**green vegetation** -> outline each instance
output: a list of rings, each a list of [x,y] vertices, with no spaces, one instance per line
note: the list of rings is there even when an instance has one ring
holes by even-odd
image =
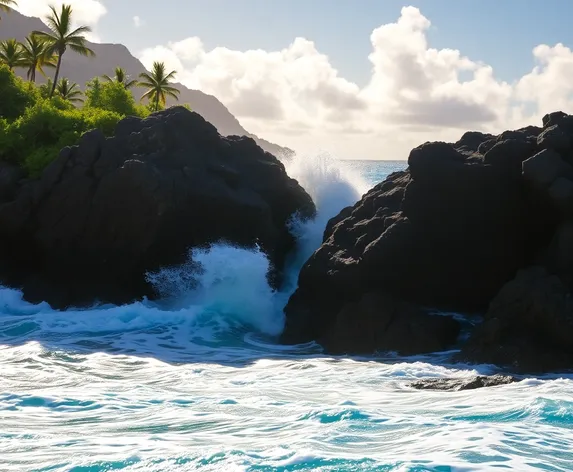
[[[13,74],[7,65],[0,66],[0,97],[3,97],[0,101],[0,119],[9,120],[13,120],[24,114],[27,108],[34,105],[40,97],[40,91],[34,86],[21,80]]]
[[[51,99],[44,98],[36,86],[17,77],[5,66],[0,66],[0,95],[11,100],[0,102],[0,160],[8,161],[23,166],[32,177],[37,177],[46,166],[57,157],[61,148],[77,143],[82,134],[92,129],[99,129],[107,136],[112,135],[116,125],[125,115],[108,110],[92,107],[76,108],[69,99],[78,99],[79,91],[65,79],[57,87],[58,94]]]
[[[170,85],[176,72],[167,73],[163,63],[155,62],[150,74],[141,74],[140,81],[130,79],[126,71],[119,67],[115,69],[113,78],[107,75],[92,80],[86,84],[85,91],[67,78],[59,78],[63,54],[69,49],[84,56],[94,56],[93,51],[87,47],[84,35],[90,28],[83,26],[72,30],[73,10],[69,5],[63,5],[60,12],[51,6],[51,15],[46,19],[50,32],[33,31],[23,44],[11,39],[0,43],[0,160],[22,166],[32,178],[38,177],[46,166],[56,158],[62,148],[76,144],[84,133],[90,130],[99,129],[107,136],[113,135],[117,123],[126,116],[147,117],[150,113],[164,108],[167,96],[177,99],[178,90]],[[135,87],[143,87],[147,89],[142,99],[150,101],[147,106],[136,103],[131,90]],[[37,71],[44,77],[46,67],[55,69],[54,79],[46,78],[46,84],[36,85]],[[9,11],[8,5],[16,6],[15,2],[8,0],[0,0],[0,10]],[[17,69],[25,69],[27,81],[15,75]]]
[[[36,72],[39,71],[44,77],[45,75],[43,68],[46,67],[55,67],[55,57],[50,54],[49,44],[47,42],[36,35],[31,34],[22,45],[22,55],[21,66],[27,68],[27,78],[32,82],[36,82]]]
[[[116,67],[115,72],[115,76],[111,77],[107,75],[101,76],[108,82],[115,82],[122,85],[126,89],[130,89],[138,84],[138,80],[131,80],[123,68],[119,67]]]
[[[175,71],[171,71],[170,73],[166,73],[165,63],[159,62],[154,62],[151,73],[143,73],[139,75],[141,80],[138,85],[148,89],[145,93],[142,98],[149,98],[150,107],[152,111],[158,111],[164,107],[166,102],[166,97],[169,96],[178,100],[179,90],[174,87],[170,86],[171,81],[175,76]]]
[[[77,83],[71,83],[67,78],[63,78],[56,84],[56,91],[59,96],[64,99],[72,103],[79,103],[83,102],[82,93]]]
[[[81,26],[72,30],[72,19],[73,11],[71,6],[63,4],[59,14],[54,6],[50,6],[52,14],[45,18],[50,30],[49,32],[41,31],[34,31],[32,34],[47,42],[48,53],[52,54],[57,56],[57,64],[50,97],[54,95],[58,80],[63,56],[68,48],[75,52],[84,56],[95,56],[94,52],[86,46],[86,39],[84,34],[92,31],[88,26]]]
[[[13,7],[17,6],[17,2],[14,0],[0,0],[0,11],[10,12]],[[0,17],[0,21],[2,19],[1,15]]]
[[[13,71],[15,67],[22,65],[23,59],[23,48],[21,44],[14,39],[8,39],[0,42],[0,61],[6,65],[7,65],[10,70]]]
[[[141,105],[137,105],[131,92],[127,89],[123,83],[117,81],[101,82],[98,78],[94,78],[92,81],[88,82],[85,93],[86,99],[84,103],[84,107],[89,108],[97,108],[111,111],[126,116],[136,116],[145,117],[150,114],[150,110],[146,107]]]

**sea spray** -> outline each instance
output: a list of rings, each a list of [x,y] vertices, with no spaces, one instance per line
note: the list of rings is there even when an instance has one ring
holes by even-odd
[[[269,260],[259,248],[250,249],[238,248],[228,244],[213,244],[208,248],[190,250],[188,261],[181,265],[163,269],[147,276],[162,298],[161,305],[169,309],[186,309],[192,306],[199,308],[204,316],[223,316],[230,320],[238,321],[266,334],[277,335],[282,331],[284,324],[283,308],[295,288],[299,271],[306,260],[321,244],[324,230],[328,221],[345,207],[354,204],[369,187],[349,166],[326,154],[312,156],[296,155],[287,162],[287,172],[309,191],[317,208],[317,215],[313,220],[302,221],[294,217],[291,223],[291,230],[298,241],[296,249],[287,260],[284,285],[278,293],[270,288],[267,277],[270,269]]]
[[[343,208],[356,202],[369,187],[351,167],[326,154],[314,155],[298,155],[286,163],[289,174],[296,179],[309,191],[317,207],[317,217],[309,221],[292,220],[291,229],[297,240],[297,249],[289,258],[285,272],[285,283],[280,291],[274,292],[268,284],[269,260],[259,248],[247,249],[225,244],[214,244],[210,247],[191,251],[187,262],[178,266],[166,268],[148,275],[148,279],[160,294],[160,300],[153,302],[145,300],[121,306],[97,305],[84,310],[53,311],[46,303],[35,305],[23,301],[21,291],[0,288],[0,312],[7,314],[23,330],[30,328],[32,320],[36,327],[44,333],[62,334],[81,333],[109,333],[150,329],[156,326],[177,325],[186,326],[185,332],[202,332],[205,325],[217,324],[223,329],[231,324],[244,326],[268,335],[278,335],[284,324],[283,308],[296,285],[299,269],[320,244],[326,223]]]
[[[311,220],[304,221],[294,218],[291,223],[291,231],[297,239],[297,251],[288,259],[285,284],[283,292],[290,294],[295,289],[299,272],[302,266],[317,248],[321,245],[325,228],[329,220],[335,216],[345,207],[355,204],[369,188],[368,183],[348,164],[336,159],[327,152],[313,155],[295,155],[292,159],[285,163],[289,176],[296,179],[307,191],[312,197],[317,209],[316,217]]]
[[[270,267],[269,260],[259,248],[251,249],[240,248],[227,244],[215,244],[208,248],[191,250],[187,263],[148,274],[147,278],[162,297],[161,305],[172,310],[182,309],[192,306],[199,307],[204,315],[215,314],[234,319],[267,334],[276,335],[281,332],[284,322],[282,311],[276,303],[274,290],[269,286],[267,278]]]

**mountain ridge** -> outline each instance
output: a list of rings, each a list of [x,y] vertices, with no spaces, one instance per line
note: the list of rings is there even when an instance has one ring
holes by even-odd
[[[88,58],[75,54],[67,54],[62,64],[61,76],[66,77],[83,87],[87,81],[105,74],[112,75],[115,67],[119,66],[125,69],[128,75],[135,78],[146,69],[140,60],[136,58],[126,46],[120,43],[95,43],[87,41],[88,45],[96,54],[96,58]],[[251,137],[265,150],[279,157],[292,155],[293,151],[288,148],[277,145],[248,132],[222,102],[215,97],[198,90],[191,89],[180,83],[173,84],[180,90],[180,102],[189,104],[193,110],[201,115],[215,126],[221,135],[228,136],[234,135]],[[12,11],[4,16],[0,24],[0,40],[15,38],[20,41],[24,41],[27,35],[34,30],[46,30],[47,27],[40,18],[26,16],[16,11]],[[25,71],[17,70],[18,75],[25,76]],[[38,81],[45,80],[39,74]],[[142,94],[134,94],[138,100]]]

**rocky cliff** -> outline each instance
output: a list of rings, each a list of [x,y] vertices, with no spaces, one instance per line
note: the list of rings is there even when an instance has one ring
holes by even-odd
[[[18,172],[4,164],[0,172],[0,281],[23,289],[26,298],[35,301],[45,300],[57,307],[91,304],[95,301],[122,303],[143,297],[156,296],[144,275],[163,267],[184,262],[190,249],[222,241],[245,247],[259,246],[269,257],[279,276],[286,254],[294,247],[294,240],[287,228],[288,221],[294,213],[310,217],[315,210],[311,198],[296,181],[288,177],[282,163],[247,137],[224,137],[198,114],[181,107],[174,107],[145,119],[127,118],[118,124],[113,138],[105,138],[98,130],[86,133],[77,146],[63,149],[58,157],[44,172],[40,180],[21,181]]]
[[[287,323],[283,338],[285,342],[319,341],[332,353],[367,353],[390,350],[407,354],[429,352],[457,346],[460,325],[442,312],[485,313],[485,322],[473,330],[470,340],[463,345],[459,358],[468,361],[498,363],[519,370],[547,370],[573,367],[573,305],[569,299],[573,284],[573,117],[559,112],[545,116],[542,127],[533,126],[495,136],[469,132],[457,143],[427,143],[411,151],[406,171],[393,174],[366,194],[356,205],[345,209],[329,223],[321,246],[304,266],[299,276],[299,287],[286,308]]]

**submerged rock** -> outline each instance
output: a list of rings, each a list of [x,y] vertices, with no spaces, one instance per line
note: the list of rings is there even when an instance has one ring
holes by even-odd
[[[517,379],[511,376],[499,375],[494,375],[492,376],[479,376],[468,378],[436,378],[422,379],[411,383],[410,386],[416,389],[423,390],[461,391],[510,384],[518,381]]]
[[[83,136],[78,146],[63,149],[58,157],[45,171],[40,180],[25,184],[11,201],[0,204],[0,245],[10,250],[0,253],[0,281],[23,288],[25,297],[33,301],[45,300],[57,307],[90,304],[96,300],[118,303],[128,302],[145,296],[154,297],[154,292],[145,279],[146,272],[186,261],[188,249],[221,241],[248,247],[259,245],[277,269],[281,268],[287,253],[295,246],[287,225],[288,221],[295,212],[306,218],[314,213],[314,205],[310,197],[296,181],[288,177],[281,162],[245,137],[222,137],[213,126],[197,114],[179,106],[153,115],[144,120],[130,117],[118,123],[114,137],[107,139],[97,130]]]

